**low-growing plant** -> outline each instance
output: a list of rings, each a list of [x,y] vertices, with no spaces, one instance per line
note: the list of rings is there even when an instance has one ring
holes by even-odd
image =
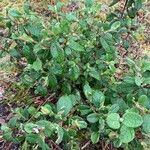
[[[149,98],[150,92],[149,88],[150,80],[149,76],[150,72],[150,63],[146,58],[137,63],[129,58],[126,60],[129,70],[125,77],[121,81],[115,78],[118,60],[117,45],[123,42],[121,38],[123,34],[127,33],[133,22],[131,18],[135,17],[136,12],[141,8],[141,0],[129,0],[125,5],[123,13],[108,12],[106,18],[101,18],[100,13],[103,8],[102,4],[96,3],[92,0],[86,0],[76,4],[80,7],[71,12],[63,12],[61,8],[68,7],[59,1],[55,6],[49,5],[48,8],[51,13],[49,18],[44,19],[44,17],[32,11],[27,3],[19,11],[12,9],[8,10],[6,24],[9,30],[10,36],[12,43],[7,50],[11,56],[17,60],[22,60],[26,61],[26,65],[21,76],[22,83],[34,90],[35,94],[42,96],[46,96],[50,92],[54,92],[58,93],[59,97],[56,103],[49,102],[46,104],[37,108],[33,106],[25,108],[17,108],[14,112],[15,116],[9,120],[8,124],[3,124],[1,128],[3,132],[3,138],[21,144],[21,149],[52,149],[54,145],[65,150],[76,150],[84,148],[82,145],[86,141],[91,141],[94,145],[104,139],[108,143],[112,143],[117,148],[121,147],[128,148],[133,145],[141,149],[143,148],[138,137],[135,135],[140,134],[144,139],[144,136],[149,136],[150,130],[150,102]],[[114,5],[116,1],[115,1],[110,5]]]

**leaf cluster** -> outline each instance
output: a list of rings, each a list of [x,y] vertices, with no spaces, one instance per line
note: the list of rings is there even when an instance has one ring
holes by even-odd
[[[87,0],[79,4],[83,7],[72,12],[65,12],[61,11],[65,4],[58,2],[55,6],[49,5],[47,9],[52,13],[51,17],[46,19],[29,9],[29,5],[25,4],[20,11],[12,9],[8,10],[8,20],[6,20],[6,24],[9,30],[12,43],[7,50],[12,57],[16,60],[25,60],[27,64],[23,69],[21,77],[22,83],[34,90],[34,93],[43,97],[48,95],[48,93],[52,91],[60,94],[56,104],[49,102],[38,109],[34,106],[24,108],[18,108],[14,111],[15,116],[9,120],[7,124],[2,125],[3,136],[6,140],[10,140],[16,143],[20,143],[22,149],[41,149],[46,150],[51,149],[53,144],[67,150],[78,150],[83,140],[91,140],[94,145],[101,140],[105,140],[114,144],[115,147],[126,147],[136,143],[142,148],[140,141],[136,136],[136,132],[140,130],[141,134],[146,135],[150,134],[150,92],[149,88],[150,80],[150,63],[146,58],[137,63],[129,58],[126,61],[129,68],[129,73],[119,82],[115,77],[118,59],[117,44],[122,42],[122,34],[126,33],[131,25],[132,19],[128,17],[120,18],[120,14],[115,14],[111,12],[107,15],[106,20],[101,20],[98,15],[102,8],[102,5],[93,2],[93,0]],[[130,4],[131,0],[127,3],[128,7],[133,6],[140,8],[140,2],[134,1]]]

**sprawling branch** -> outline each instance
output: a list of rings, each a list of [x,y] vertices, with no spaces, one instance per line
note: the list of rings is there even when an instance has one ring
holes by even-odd
[[[122,19],[127,5],[128,4],[128,0],[126,0],[125,3],[121,16]]]

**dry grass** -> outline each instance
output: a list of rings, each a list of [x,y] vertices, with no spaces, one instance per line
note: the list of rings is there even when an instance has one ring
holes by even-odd
[[[0,14],[5,15],[7,7],[8,8],[18,8],[18,10],[20,6],[21,8],[22,4],[26,1],[24,0],[1,0],[0,3]]]
[[[26,0],[1,0],[0,3],[0,13],[1,15],[5,15],[6,13],[6,9],[9,8],[14,8],[19,9],[25,1]],[[55,4],[56,2],[56,0],[31,0],[32,4],[36,6],[38,5],[38,7],[42,7],[48,4]],[[107,4],[111,2],[110,0],[95,0],[98,2]],[[60,0],[62,2],[67,3],[71,0]]]

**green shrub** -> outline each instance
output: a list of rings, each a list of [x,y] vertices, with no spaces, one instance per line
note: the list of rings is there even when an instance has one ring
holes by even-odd
[[[150,63],[145,59],[137,63],[128,58],[127,63],[129,68],[129,72],[120,82],[114,77],[117,69],[118,56],[117,51],[117,44],[122,42],[122,34],[127,32],[132,23],[132,19],[141,6],[141,1],[136,0],[134,1],[130,0],[127,4],[127,15],[124,11],[124,16],[121,18],[119,13],[112,12],[108,13],[106,20],[101,20],[98,16],[101,9],[102,5],[95,3],[91,0],[86,0],[77,11],[65,13],[61,11],[63,4],[59,2],[54,6],[47,6],[51,12],[51,16],[45,19],[41,16],[30,10],[27,4],[19,11],[12,9],[8,10],[8,15],[7,26],[9,30],[12,43],[8,51],[11,56],[17,60],[23,59],[27,61],[27,66],[23,70],[21,77],[22,82],[27,86],[34,89],[35,93],[41,96],[45,96],[51,91],[59,93],[59,98],[56,104],[49,102],[43,106],[36,108],[32,106],[28,108],[17,108],[15,111],[15,116],[9,120],[8,124],[4,124],[1,128],[3,131],[3,138],[10,140],[16,143],[20,143],[22,149],[33,149],[38,147],[43,150],[51,148],[51,140],[64,149],[73,150],[81,149],[82,142],[90,140],[95,144],[102,140],[113,143],[115,147],[130,147],[134,142],[140,145],[140,141],[136,136],[137,130],[146,135],[150,133],[149,120],[150,101],[149,99],[150,91],[148,87],[150,80],[149,76],[150,72]],[[14,136],[13,132],[18,133]]]

